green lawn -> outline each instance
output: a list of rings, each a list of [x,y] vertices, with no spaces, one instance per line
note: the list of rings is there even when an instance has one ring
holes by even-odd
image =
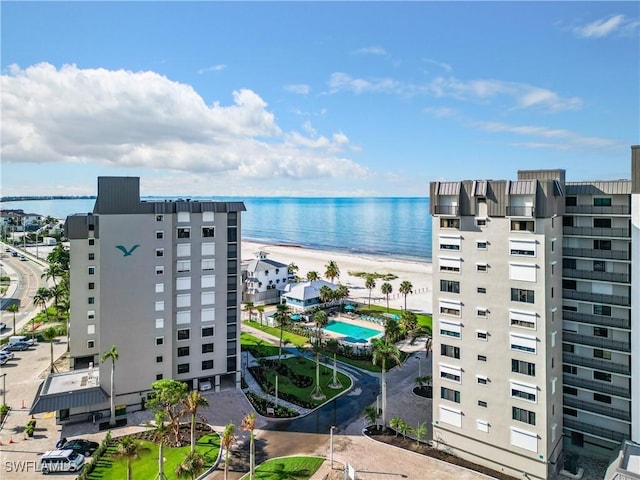
[[[123,479],[127,478],[126,470],[127,460],[114,457],[117,446],[116,442],[108,448],[106,453],[99,461],[92,473],[88,476],[89,480],[100,480]],[[139,440],[140,444],[147,450],[136,460],[132,460],[132,476],[134,480],[147,480],[155,478],[158,472],[158,444],[143,440]],[[217,458],[220,447],[220,440],[218,435],[214,433],[203,436],[196,444],[196,449],[205,456],[206,463],[205,470],[211,467]],[[163,454],[165,459],[164,472],[168,480],[176,479],[174,470],[191,448],[189,443],[185,447],[171,448],[164,447]]]
[[[278,356],[278,345],[273,345],[246,332],[241,332],[241,342],[242,348],[250,350],[255,357],[261,357]]]
[[[285,345],[285,343],[289,343],[295,346],[301,346],[309,343],[309,339],[303,336],[294,334],[284,330],[283,335],[283,348]],[[254,328],[258,329],[275,337],[275,341],[278,342],[280,337],[280,328],[277,327],[261,326],[259,322],[251,321],[243,321],[248,325]]]
[[[297,457],[286,457],[269,460],[260,465],[256,468],[255,475],[255,480],[308,480],[320,467],[324,461],[324,457],[295,456]],[[241,478],[244,479],[250,478],[248,473]]]
[[[387,309],[385,305],[373,305],[369,306],[363,306],[357,309],[356,312],[357,313],[369,314],[367,313],[376,314],[387,313]],[[416,314],[417,318],[418,325],[423,327],[427,327],[431,332],[432,328],[432,316],[425,314]],[[402,310],[391,308],[389,308],[388,313],[393,314],[401,315]]]

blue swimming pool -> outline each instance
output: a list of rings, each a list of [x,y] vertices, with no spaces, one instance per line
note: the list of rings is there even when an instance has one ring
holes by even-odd
[[[370,338],[380,335],[382,331],[364,327],[357,325],[335,320],[332,320],[324,329],[324,330],[344,336],[343,340],[353,343],[367,343]]]

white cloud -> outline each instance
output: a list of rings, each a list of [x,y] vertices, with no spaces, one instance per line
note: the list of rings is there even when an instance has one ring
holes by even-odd
[[[390,93],[397,92],[400,85],[397,81],[388,78],[382,79],[374,79],[370,80],[355,78],[346,73],[341,72],[337,72],[332,74],[328,82],[331,93],[336,93],[340,91],[350,91],[356,94],[368,93],[372,92],[379,93]]]
[[[311,86],[304,84],[291,84],[293,85],[288,85],[284,87],[286,91],[287,91],[298,94],[305,95],[309,94],[311,90]]]
[[[458,112],[454,109],[449,107],[426,107],[423,111],[428,114],[436,118],[449,118],[458,116]]]
[[[385,49],[381,47],[377,46],[370,46],[354,50],[350,53],[360,55],[386,55],[387,53]]]
[[[601,38],[613,35],[627,35],[638,30],[640,23],[636,20],[627,19],[625,15],[619,14],[601,18],[586,24],[573,27],[572,31],[578,38]]]
[[[202,74],[209,72],[218,72],[223,70],[227,68],[228,67],[224,64],[218,64],[212,66],[200,69],[199,69],[197,73],[201,75]]]
[[[423,58],[422,61],[436,66],[448,72],[452,71],[454,69],[449,64],[431,59],[427,58]]]
[[[58,69],[46,62],[23,69],[17,66],[10,67],[9,73],[1,77],[3,119],[1,129],[3,162],[28,163],[76,163],[208,174],[239,174],[270,178],[278,175],[305,178],[341,176],[353,170],[367,174],[366,169],[353,161],[337,155],[347,147],[348,139],[340,132],[328,137],[309,137],[296,132],[283,133],[267,104],[257,93],[246,89],[233,91],[233,101],[229,106],[217,102],[209,106],[191,86],[172,81],[154,72],[113,71],[104,69],[82,69],[72,65],[65,65]]]

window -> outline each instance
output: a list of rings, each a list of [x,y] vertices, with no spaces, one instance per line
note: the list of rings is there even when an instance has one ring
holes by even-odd
[[[477,404],[481,407],[486,408],[488,404],[487,403],[486,401],[478,400]]]
[[[164,306],[164,301],[156,301],[155,304],[155,311],[164,311],[165,305]]]
[[[182,239],[189,239],[190,237],[190,227],[181,227],[177,229],[177,238]]]
[[[513,359],[511,361],[511,370],[512,372],[521,374],[533,377],[535,377],[535,364],[530,362]]]
[[[162,283],[156,283],[155,286],[155,293],[163,293],[164,291],[164,284]]]
[[[486,264],[476,264],[476,270],[479,272],[487,272],[488,270],[488,265]]]
[[[513,220],[510,222],[511,226],[511,230],[514,231],[523,231],[534,232],[534,221],[517,221]]]
[[[575,346],[572,344],[563,343],[562,346],[562,351],[564,352],[571,353],[575,353]]]
[[[156,257],[163,257],[164,255],[164,249],[160,248],[158,249],[156,249],[155,252]]]
[[[509,242],[510,255],[519,256],[536,256],[536,245],[535,241],[529,241],[517,239],[510,239]]]
[[[485,331],[476,331],[476,335],[477,339],[485,341],[488,341],[488,333]]]
[[[509,315],[510,325],[523,328],[536,329],[536,322],[537,318],[535,313],[525,312],[521,312],[510,310]]]
[[[563,372],[566,373],[574,375],[577,375],[577,368],[576,366],[566,365],[567,364],[563,365]]]
[[[457,359],[460,359],[460,348],[458,347],[448,345],[444,344],[441,344],[441,355]]]
[[[476,315],[479,317],[487,317],[487,315],[488,311],[484,308],[477,308],[476,311]]]
[[[606,206],[608,207],[612,205],[612,199],[610,198],[594,198],[593,201],[593,206]]]
[[[486,294],[486,288],[484,287],[477,287],[477,293],[484,294]]]
[[[177,356],[179,357],[188,356],[190,353],[190,347],[186,346],[187,347],[178,347],[177,352]]]
[[[563,259],[562,263],[563,269],[576,269],[576,259],[568,258],[563,258]]]
[[[537,389],[535,385],[527,385],[521,384],[514,382],[510,382],[511,393],[511,397],[522,399],[535,403],[537,400]]]
[[[593,397],[594,401],[610,404],[612,403],[612,399],[611,396],[597,393],[593,393]]]
[[[178,273],[183,273],[190,272],[191,270],[191,261],[189,260],[178,260],[176,263],[176,269]]]
[[[214,227],[212,226],[208,226],[206,227],[202,227],[202,238],[214,238]]]
[[[477,355],[477,360],[480,361],[486,362],[487,361],[487,357],[484,355]]]
[[[457,403],[460,403],[460,392],[452,389],[444,388],[446,387],[441,387],[441,398],[444,399]]]
[[[536,425],[535,412],[530,411],[516,407],[512,407],[512,419],[532,425]]]
[[[440,227],[443,228],[456,228],[456,229],[460,227],[460,219],[442,218],[440,220]]]
[[[190,329],[181,329],[177,330],[177,340],[188,340],[190,337]]]
[[[528,303],[534,304],[534,291],[532,290],[521,289],[515,288],[511,288],[511,301],[517,302]]]
[[[164,328],[164,319],[162,318],[158,318],[156,319],[155,320],[155,327],[158,329]]]
[[[163,356],[156,356],[156,363],[162,363],[163,361]]]
[[[205,308],[201,309],[201,319],[200,319],[202,323],[215,321],[215,309],[213,308]]]
[[[487,385],[488,383],[488,378],[483,376],[477,376],[476,379],[478,384],[483,385]]]
[[[87,316],[88,320],[93,320],[95,317],[95,311],[92,310],[87,312]]]
[[[210,353],[214,352],[214,344],[212,343],[208,343],[206,344],[202,344],[201,349],[202,347],[202,352],[203,354]]]
[[[461,258],[443,257],[438,257],[439,262],[439,270],[442,272],[450,272],[459,273],[461,270]]]
[[[177,277],[176,280],[176,290],[179,291],[186,290],[190,290],[191,288],[191,277]]]
[[[203,275],[199,278],[201,278],[201,288],[214,288],[215,286],[215,275]]]
[[[443,368],[441,365],[441,370],[440,374],[441,378],[453,381],[457,383],[460,383],[460,377],[461,379],[459,372],[455,373],[453,373],[447,370],[443,370]]]
[[[593,271],[596,272],[606,272],[606,262],[602,261],[594,261],[593,264]]]
[[[443,250],[454,250],[459,251],[460,249],[460,244],[459,242],[455,244],[453,243],[444,243],[445,241],[446,240],[442,239],[440,241],[440,249]]]
[[[163,239],[164,237],[164,232],[162,231],[156,231],[156,239]]]
[[[89,266],[88,269],[88,275],[94,275],[95,273],[95,266]]]
[[[162,215],[156,215],[156,221],[158,222],[162,222],[164,218],[164,216]]]
[[[202,331],[201,336],[204,337],[214,336],[214,327],[202,327]]]
[[[91,282],[89,282],[88,285],[88,289],[93,290],[91,289],[95,289],[95,283]]]
[[[202,370],[210,370],[214,368],[214,361],[212,360],[203,360],[201,366],[202,366]]]
[[[89,239],[88,241],[88,245],[91,246],[95,245],[95,239]]]
[[[185,364],[178,364],[177,367],[177,373],[180,374],[188,373],[190,369],[188,363],[183,363]]]
[[[459,303],[448,302],[444,301],[440,301],[439,308],[440,306],[440,313],[443,314],[455,316],[460,316],[461,308]]]
[[[156,337],[156,345],[159,346],[164,344],[164,337],[162,336],[158,337]]]
[[[87,341],[87,348],[89,349],[93,349],[95,346],[95,342],[94,340],[91,340]]]
[[[603,372],[599,371],[594,371],[593,374],[593,378],[597,380],[608,382],[612,382],[612,377],[610,373]]]
[[[88,297],[88,304],[95,304],[95,297]]]
[[[512,350],[516,350],[528,353],[536,354],[537,342],[536,338],[531,336],[521,335],[510,333],[510,347]]]
[[[163,378],[163,374],[156,374],[156,380],[162,380]]]
[[[573,227],[574,225],[574,217],[570,216],[564,216],[563,219],[563,226],[568,227]]]
[[[462,327],[460,323],[447,322],[440,319],[440,336],[447,336],[455,338],[461,338],[461,329]]]
[[[440,280],[440,291],[444,292],[455,293],[460,293],[460,282],[458,281],[444,280]]]
[[[187,293],[185,294],[180,294],[176,295],[176,307],[179,308],[183,308],[190,307],[191,305],[191,294]]]
[[[476,225],[480,227],[481,226],[486,226],[486,219],[476,218],[475,221]]]
[[[596,315],[604,316],[608,316],[610,317],[612,313],[611,307],[606,305],[594,304],[593,307],[593,313]]]
[[[95,254],[93,253],[89,253],[88,256],[88,260],[95,260]]]
[[[607,228],[607,229],[611,228],[611,219],[609,218],[594,218],[593,220],[593,224],[594,228]]]
[[[611,240],[606,240],[596,239],[594,240],[593,241],[593,249],[596,250],[611,250]]]
[[[201,305],[214,305],[215,303],[215,292],[201,292]]]
[[[215,243],[209,242],[203,242],[201,245],[201,255],[204,256],[211,256],[215,255]]]
[[[600,358],[606,360],[611,360],[611,352],[609,351],[598,349],[594,349],[593,352],[593,357],[596,358]]]
[[[577,396],[578,394],[578,392],[577,388],[567,386],[563,386],[563,393],[568,395]]]
[[[155,269],[155,274],[158,275],[163,275],[164,273],[164,267],[162,266],[156,266]]]
[[[563,414],[568,416],[577,417],[578,415],[577,410],[571,408],[565,407],[563,409]]]
[[[477,421],[476,419],[476,426],[477,430],[487,433],[489,432],[489,424],[487,421],[478,419]]]
[[[566,197],[565,198],[565,205],[568,206],[577,206],[577,197],[573,196],[568,196]]]
[[[201,267],[202,271],[214,271],[215,269],[215,260],[213,259],[202,259],[201,262]]]
[[[95,334],[95,324],[88,324],[87,327],[87,333],[88,335],[92,335]]]
[[[476,248],[479,250],[487,250],[488,246],[488,243],[485,241],[480,241],[476,242]]]
[[[593,335],[597,337],[600,337],[607,338],[609,332],[607,328],[599,327],[593,327]]]

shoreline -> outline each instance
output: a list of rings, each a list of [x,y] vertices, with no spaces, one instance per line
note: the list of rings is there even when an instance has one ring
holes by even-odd
[[[370,291],[365,286],[365,280],[350,273],[363,272],[396,275],[396,279],[387,281],[392,285],[392,292],[389,296],[389,308],[404,309],[405,296],[399,293],[400,284],[404,281],[409,281],[413,287],[413,293],[406,296],[406,308],[417,313],[432,313],[431,283],[432,275],[432,262],[382,255],[351,253],[346,251],[317,249],[299,245],[241,240],[241,259],[244,263],[252,259],[257,251],[264,251],[269,254],[268,258],[288,265],[292,263],[299,267],[297,275],[304,278],[309,271],[316,271],[322,279],[328,262],[332,260],[336,262],[340,271],[340,277],[335,281],[349,287],[351,300],[364,304],[369,304],[369,297],[371,293],[371,304],[386,306],[387,300],[380,290],[383,280],[377,278],[375,287]]]

